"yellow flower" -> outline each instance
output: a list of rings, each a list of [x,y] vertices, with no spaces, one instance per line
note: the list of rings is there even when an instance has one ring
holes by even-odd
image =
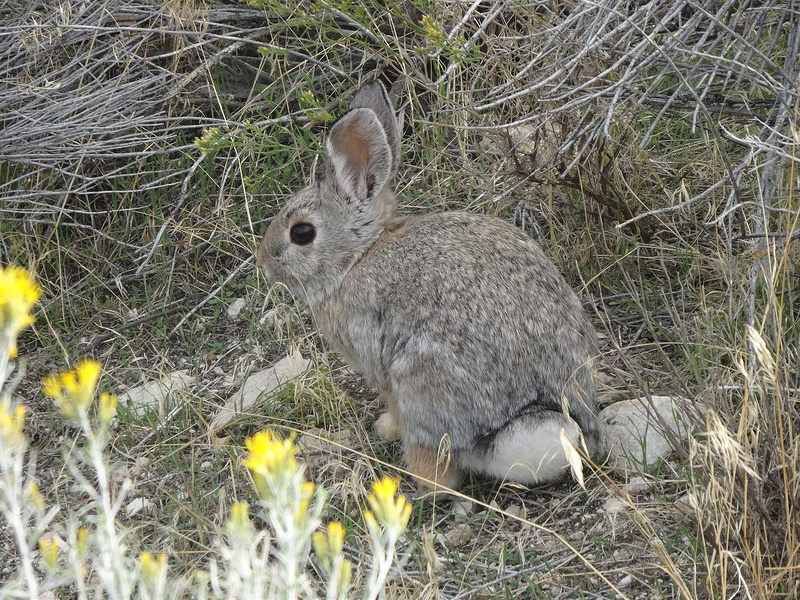
[[[249,453],[244,463],[246,467],[252,471],[255,484],[261,498],[265,500],[273,496],[273,490],[287,485],[289,479],[297,473],[298,467],[295,457],[297,450],[291,439],[284,441],[269,431],[262,431],[246,439],[245,443]]]
[[[15,407],[12,414],[10,401],[4,401],[0,403],[0,437],[7,443],[11,445],[20,445],[24,440],[23,429],[24,421],[25,407],[20,404]]]
[[[333,521],[328,523],[327,535],[321,531],[317,532],[312,535],[312,541],[316,554],[328,571],[331,567],[332,559],[341,554],[343,550],[345,531],[340,522]]]
[[[295,455],[297,451],[291,439],[284,441],[279,438],[269,431],[262,431],[246,439],[245,443],[249,454],[244,464],[254,473],[265,474],[275,473],[289,467],[293,471],[296,464]]]
[[[31,500],[36,508],[38,510],[43,512],[45,509],[45,503],[38,486],[35,482],[31,482],[28,487],[28,489]]]
[[[395,494],[398,488],[398,479],[385,476],[380,480],[372,483],[373,493],[380,501],[385,503],[393,500]]]
[[[343,560],[339,566],[339,591],[341,597],[345,597],[352,575],[352,566],[350,560]]]
[[[79,413],[87,410],[93,399],[97,382],[98,382],[101,369],[100,363],[91,359],[84,359],[74,370],[47,377],[43,380],[44,393],[56,400],[63,414],[68,418],[75,418]]]
[[[17,355],[16,338],[20,331],[34,322],[34,317],[30,316],[30,310],[42,293],[26,271],[14,266],[5,268],[0,266],[0,340],[5,337],[9,342],[8,350],[11,358]]]
[[[231,508],[231,513],[227,522],[227,527],[229,535],[233,537],[245,536],[251,530],[251,524],[249,518],[249,508],[247,502],[235,502]]]
[[[58,550],[58,545],[57,541],[51,538],[50,539],[42,537],[39,541],[39,546],[41,555],[46,566],[51,569],[55,568],[58,564],[58,559],[59,555]]]
[[[116,413],[116,408],[118,400],[116,396],[103,392],[100,397],[99,408],[99,417],[100,421],[105,427],[112,420]]]
[[[301,489],[301,496],[300,505],[296,514],[296,522],[302,522],[306,515],[309,502],[313,495],[314,491],[314,486],[313,482],[303,481]]]
[[[345,530],[341,523],[336,521],[328,523],[328,544],[331,551],[335,554],[339,554],[342,553],[345,534]]]
[[[87,547],[87,529],[83,527],[80,527],[77,533],[77,544],[78,556],[82,559],[86,555]]]
[[[380,480],[372,483],[373,493],[366,497],[373,511],[364,512],[364,518],[369,527],[376,519],[385,525],[398,526],[405,528],[410,517],[411,505],[407,503],[405,497],[400,495],[395,498],[399,480],[385,476]]]
[[[312,535],[312,542],[317,556],[326,572],[337,578],[340,597],[345,597],[352,575],[352,567],[350,561],[342,558],[345,534],[345,530],[339,521],[328,522],[327,534],[320,531]]]
[[[165,554],[160,552],[156,559],[151,552],[147,551],[141,554],[140,559],[141,572],[143,581],[148,585],[153,586],[157,581],[161,575],[165,566]]]

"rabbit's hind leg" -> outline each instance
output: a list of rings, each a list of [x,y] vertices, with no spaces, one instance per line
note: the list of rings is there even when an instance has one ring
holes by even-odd
[[[439,452],[435,449],[427,448],[415,445],[405,445],[404,450],[408,470],[416,479],[420,493],[425,493],[433,491],[443,491],[443,488],[457,489],[463,479],[463,472],[446,452]]]

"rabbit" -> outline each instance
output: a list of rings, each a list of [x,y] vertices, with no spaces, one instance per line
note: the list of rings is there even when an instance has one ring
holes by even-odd
[[[401,440],[408,471],[417,481],[419,493],[457,488],[466,472],[528,484],[559,481],[570,465],[561,436],[593,453],[598,431],[593,368],[597,336],[576,295],[533,239],[499,218],[458,212],[396,217],[396,200],[390,184],[400,161],[400,127],[384,85],[377,82],[363,86],[353,97],[349,110],[331,126],[326,143],[325,175],[290,198],[270,224],[257,251],[257,263],[271,283],[282,282],[296,298],[308,304],[323,337],[384,398],[387,408],[375,424],[384,440]]]

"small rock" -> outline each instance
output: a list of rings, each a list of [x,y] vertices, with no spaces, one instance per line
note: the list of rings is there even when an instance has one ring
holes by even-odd
[[[611,514],[615,514],[619,513],[628,508],[628,504],[617,498],[613,497],[608,498],[604,504],[603,509],[606,513]]]
[[[621,488],[623,492],[629,495],[633,495],[642,494],[648,492],[652,489],[652,484],[641,477],[633,477]]]
[[[457,525],[445,534],[442,537],[446,544],[452,547],[459,547],[464,546],[471,542],[474,538],[474,534],[470,527],[466,525]]]
[[[133,412],[140,415],[147,409],[157,408],[163,414],[172,404],[176,403],[176,398],[183,391],[188,389],[195,382],[195,378],[186,370],[180,370],[168,374],[159,379],[144,384],[131,389],[119,396],[118,400],[120,404],[129,408]]]
[[[227,307],[227,313],[228,317],[232,319],[236,319],[246,304],[245,298],[238,298]]]
[[[697,503],[696,499],[693,494],[686,493],[675,500],[674,505],[680,512],[689,515],[696,515],[700,513],[700,508]]]
[[[456,522],[463,522],[467,520],[468,515],[474,512],[474,502],[467,498],[462,498],[454,501],[452,509]]]
[[[610,386],[616,381],[616,377],[609,374],[601,370],[596,373],[597,379],[599,383],[603,385]]]
[[[695,405],[688,400],[676,402],[673,398],[664,396],[651,396],[652,403],[643,398],[618,402],[605,408],[599,415],[600,429],[600,454],[608,454],[609,467],[624,470],[643,470],[668,454],[672,449],[665,426],[679,439],[685,439],[690,434],[688,415],[683,414],[681,407],[691,406],[700,414],[705,412],[703,407]]]
[[[626,575],[619,581],[618,586],[618,587],[622,588],[629,587],[632,583],[633,580],[631,575]]]
[[[130,470],[130,475],[134,477],[138,477],[146,473],[149,468],[150,464],[150,459],[145,456],[139,456],[135,461],[134,465]]]
[[[155,508],[155,504],[147,498],[137,498],[126,504],[126,511],[129,516],[132,517],[141,512],[143,515],[152,514]]]
[[[295,444],[306,453],[321,453],[326,455],[337,454],[344,448],[353,448],[353,441],[351,433],[348,429],[343,429],[330,432],[317,428],[313,428],[300,435]]]
[[[296,443],[297,447],[307,452],[324,452],[328,453],[335,450],[335,445],[328,441],[330,436],[325,430],[318,428],[313,428],[298,436]]]
[[[509,515],[520,519],[526,519],[527,513],[525,506],[520,504],[513,504],[504,511]]]

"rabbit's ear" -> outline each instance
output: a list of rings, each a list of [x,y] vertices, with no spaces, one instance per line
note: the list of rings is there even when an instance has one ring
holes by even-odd
[[[356,108],[349,111],[335,123],[331,130],[326,144],[329,164],[334,176],[336,185],[346,197],[363,201],[374,197],[387,183],[392,171],[393,156],[383,127],[377,115],[371,108]]]
[[[369,108],[375,113],[383,128],[392,154],[392,166],[390,178],[396,174],[400,160],[401,143],[400,136],[400,127],[398,123],[392,101],[383,84],[377,81],[360,87],[350,104],[350,109],[361,108]]]

